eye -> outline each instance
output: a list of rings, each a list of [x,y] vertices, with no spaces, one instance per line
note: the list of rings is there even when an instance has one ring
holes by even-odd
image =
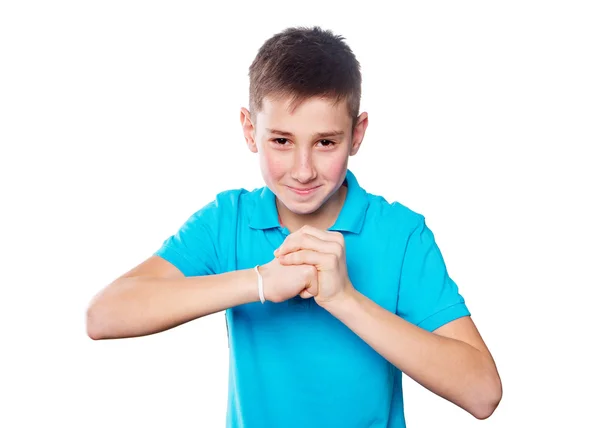
[[[276,138],[272,140],[277,143],[279,145],[284,145],[288,140],[284,138]]]
[[[332,141],[323,139],[318,142],[323,145],[325,147],[332,147],[336,144]]]

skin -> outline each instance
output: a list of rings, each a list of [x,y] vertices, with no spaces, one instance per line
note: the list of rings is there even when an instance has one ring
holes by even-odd
[[[302,298],[311,298],[343,323],[397,368],[428,389],[464,409],[480,420],[493,414],[502,397],[502,385],[493,359],[470,316],[461,317],[431,332],[422,329],[381,307],[357,291],[348,277],[345,254],[345,244],[343,234],[327,230],[335,221],[343,205],[345,194],[343,183],[349,158],[358,152],[368,124],[368,116],[365,111],[359,116],[354,130],[345,103],[333,104],[330,100],[316,97],[308,100],[292,111],[288,99],[264,98],[262,110],[256,114],[254,123],[248,110],[242,108],[240,118],[248,148],[259,156],[261,171],[266,184],[275,193],[281,221],[292,232],[276,252],[273,261],[262,267],[265,281],[265,295],[278,302],[299,290],[286,290],[285,297],[274,290],[274,273],[288,267],[306,267],[306,286],[298,292]],[[298,195],[289,188],[315,188],[310,195]],[[344,135],[323,137],[318,133],[342,130]]]
[[[352,131],[352,121],[345,102],[341,102],[335,105],[331,100],[324,98],[311,98],[292,111],[288,99],[277,100],[266,97],[263,101],[263,109],[256,114],[256,125],[252,122],[249,111],[243,107],[240,116],[246,142],[250,151],[259,155],[260,167],[264,181],[276,196],[278,211],[283,224],[292,232],[307,224],[326,229],[333,225],[343,205],[346,189],[342,184],[345,178],[349,156],[353,156],[358,152],[368,125],[368,116],[366,111],[359,115],[355,128]],[[291,191],[290,187],[303,189],[319,186],[311,195],[298,195]],[[336,135],[319,137],[318,133],[330,133],[334,131],[341,131],[343,135]],[[282,131],[289,134],[270,131]]]

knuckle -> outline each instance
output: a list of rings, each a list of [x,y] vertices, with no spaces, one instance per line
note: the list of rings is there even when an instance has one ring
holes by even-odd
[[[344,248],[340,243],[336,243],[335,248],[335,253],[337,257],[341,258],[343,254]]]
[[[305,273],[305,275],[309,278],[313,277],[317,275],[317,270],[315,266],[311,265],[304,265]]]
[[[327,256],[327,262],[328,262],[330,266],[334,266],[337,262],[338,258],[336,255],[332,254],[331,254]]]

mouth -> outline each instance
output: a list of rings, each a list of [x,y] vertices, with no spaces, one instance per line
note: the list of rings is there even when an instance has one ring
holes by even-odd
[[[285,186],[293,192],[299,195],[309,195],[315,192],[320,186],[317,186],[309,188],[297,188],[289,186]]]

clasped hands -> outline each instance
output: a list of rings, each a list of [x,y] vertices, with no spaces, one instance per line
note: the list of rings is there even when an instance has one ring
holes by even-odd
[[[303,298],[314,298],[316,303],[322,306],[329,303],[343,300],[355,290],[348,276],[346,261],[345,243],[343,235],[338,232],[324,231],[311,226],[304,226],[288,236],[284,242],[274,253],[275,259],[260,268],[264,278],[265,286],[265,295],[267,299],[276,302],[280,302],[299,295]]]

